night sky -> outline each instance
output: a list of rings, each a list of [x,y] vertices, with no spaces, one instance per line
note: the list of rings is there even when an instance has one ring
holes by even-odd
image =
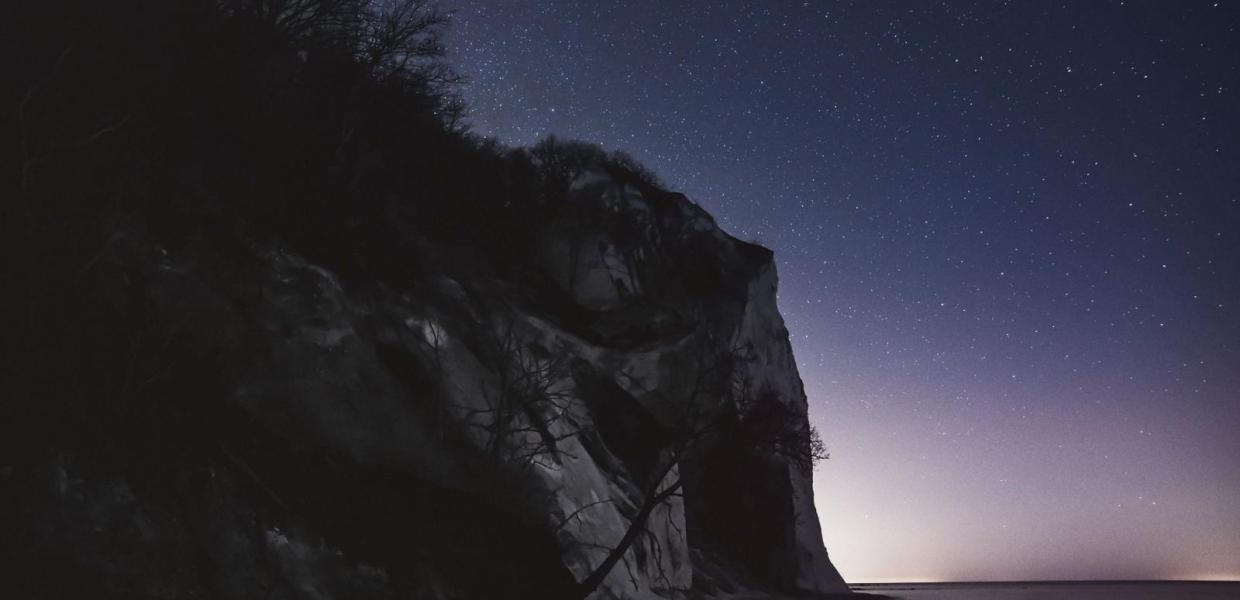
[[[529,144],[550,133],[626,150],[713,213],[731,234],[774,248],[781,276],[779,298],[809,395],[810,412],[833,456],[815,472],[817,502],[831,556],[848,581],[1240,577],[1240,137],[1240,2],[918,2],[456,1],[450,51],[470,83],[465,89],[475,131],[511,144]]]

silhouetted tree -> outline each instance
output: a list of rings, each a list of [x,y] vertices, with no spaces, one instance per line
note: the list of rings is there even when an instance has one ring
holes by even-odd
[[[288,46],[308,51],[345,51],[379,77],[410,73],[431,80],[443,81],[457,79],[443,61],[446,52],[441,36],[451,17],[435,0],[219,0],[219,7],[227,17],[252,19],[280,36]]]
[[[478,357],[494,377],[494,387],[483,385],[481,392],[484,407],[459,407],[466,426],[483,432],[483,453],[492,466],[504,471],[523,471],[543,459],[558,460],[558,442],[576,435],[575,431],[557,434],[555,425],[568,417],[573,398],[560,386],[565,370],[562,358],[542,351],[521,337],[513,314],[507,313],[497,320],[496,330],[485,338]]]
[[[609,549],[606,558],[578,585],[578,598],[586,598],[596,590],[639,538],[649,534],[647,524],[655,509],[682,493],[683,478],[678,468],[686,458],[703,447],[717,443],[733,444],[771,459],[784,461],[798,468],[809,470],[819,461],[829,458],[818,434],[800,415],[775,394],[769,391],[754,395],[750,381],[740,367],[753,359],[750,349],[743,347],[726,348],[709,334],[698,337],[690,365],[683,372],[686,381],[664,387],[682,391],[678,397],[665,399],[661,405],[671,408],[656,461],[649,477],[643,484],[641,503],[622,537]]]
[[[589,168],[597,169],[609,175],[622,184],[635,183],[654,188],[662,187],[660,180],[650,169],[623,151],[607,152],[596,144],[574,140],[564,140],[550,134],[529,149],[530,156],[537,165],[543,178],[545,201],[555,204],[563,201],[568,187],[577,176]]]

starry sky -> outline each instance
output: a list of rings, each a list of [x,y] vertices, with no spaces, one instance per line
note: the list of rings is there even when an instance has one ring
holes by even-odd
[[[816,499],[830,556],[848,581],[1182,578],[1240,578],[1240,108],[1240,2],[751,2],[567,0],[447,0],[456,17],[449,39],[453,61],[471,81],[465,89],[475,131],[518,146],[552,133],[627,151],[712,212],[731,234],[774,248],[781,276],[779,302],[790,331],[815,422],[833,456],[815,472]]]

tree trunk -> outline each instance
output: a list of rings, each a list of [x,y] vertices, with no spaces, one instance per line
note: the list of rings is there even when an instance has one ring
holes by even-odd
[[[578,584],[576,599],[583,600],[598,588],[610,572],[620,561],[636,539],[645,529],[645,524],[653,510],[675,494],[681,485],[681,480],[678,476],[676,481],[660,492],[648,495],[637,515],[634,517],[624,535],[619,542],[610,552],[603,562],[585,579]],[[672,461],[659,479],[665,476],[676,463]]]

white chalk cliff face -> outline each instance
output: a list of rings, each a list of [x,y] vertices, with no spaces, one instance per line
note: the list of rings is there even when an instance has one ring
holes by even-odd
[[[667,317],[655,308],[664,299],[646,291],[658,285],[650,272],[669,266],[659,258],[659,246],[697,249],[700,263],[691,265],[724,283],[718,291],[731,290],[710,299],[708,328],[730,347],[752,349],[752,355],[740,365],[740,375],[755,389],[767,390],[791,406],[800,419],[805,419],[806,399],[784,323],[776,305],[777,274],[769,251],[738,241],[722,231],[708,214],[684,197],[669,193],[648,200],[636,186],[622,184],[599,172],[585,172],[571,184],[565,222],[552,223],[547,239],[546,268],[579,308],[618,315],[632,327],[642,328],[636,348],[615,349],[585,341],[543,321],[538,326],[548,347],[565,349],[588,362],[592,371],[657,418],[684,379],[668,371],[681,365],[694,337],[659,319]],[[847,588],[827,556],[814,504],[810,473],[791,465],[766,465],[763,474],[731,474],[738,486],[728,491],[725,481],[689,486],[690,512],[698,505],[697,527],[675,525],[670,532],[697,531],[702,537],[720,540],[714,551],[751,559],[750,568],[791,589],[821,592],[847,593]],[[664,571],[677,574],[676,586],[686,577],[680,545],[694,543],[682,536],[658,537],[672,545]],[[778,490],[753,491],[752,479],[743,475],[775,479]],[[751,529],[765,532],[737,531],[737,521],[725,519],[730,511],[743,512]],[[610,581],[616,594],[633,593],[632,582],[613,577]],[[740,511],[738,506],[726,506],[737,494],[760,497]],[[714,490],[719,496],[692,498],[693,489]],[[684,508],[676,504],[668,513],[673,520],[683,517]],[[689,463],[682,470],[711,468]],[[629,346],[635,341],[619,335]]]
[[[193,399],[177,417],[213,431],[176,458],[179,473],[164,478],[69,447],[3,473],[21,519],[17,535],[54,565],[71,564],[96,576],[102,589],[148,597],[287,598],[570,598],[629,530],[661,455],[659,440],[689,386],[686,367],[703,347],[748,349],[736,375],[781,401],[804,422],[807,402],[776,300],[777,275],[769,250],[732,239],[707,213],[682,196],[616,180],[602,172],[586,171],[573,182],[564,206],[544,224],[539,285],[505,281],[477,271],[445,269],[420,287],[398,293],[383,285],[343,285],[334,274],[278,247],[231,252],[189,245],[172,252],[137,228],[124,230],[89,275],[100,305],[117,312],[146,310],[149,340],[173,340],[192,351],[168,359],[200,367],[202,385],[164,383],[156,372],[135,377],[171,396]],[[684,490],[655,509],[636,540],[591,598],[656,599],[752,590],[848,592],[824,550],[809,472],[777,458],[759,456],[716,439],[687,455],[662,478],[684,481]]]

